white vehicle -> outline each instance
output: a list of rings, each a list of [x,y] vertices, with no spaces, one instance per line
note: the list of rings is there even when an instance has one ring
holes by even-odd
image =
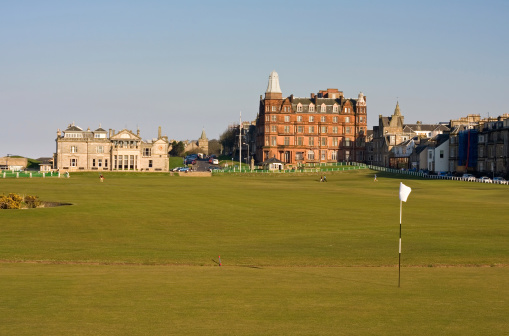
[[[462,177],[464,180],[470,181],[474,181],[476,180],[475,176],[474,176],[471,174],[463,174]]]
[[[212,164],[217,164],[215,165],[219,164],[219,160],[217,159],[213,159],[212,162]]]
[[[489,177],[485,176],[482,177],[478,180],[483,183],[492,183],[492,181]]]

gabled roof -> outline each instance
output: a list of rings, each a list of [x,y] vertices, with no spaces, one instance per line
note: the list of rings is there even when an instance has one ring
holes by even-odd
[[[107,131],[100,127],[93,132],[107,132]]]
[[[405,128],[409,128],[410,129],[414,132],[427,132],[440,131],[444,132],[445,131],[449,131],[449,129],[447,126],[440,124],[422,124],[418,123],[416,124],[405,124]]]
[[[116,134],[111,137],[110,140],[130,140],[128,139],[135,140],[141,140],[141,137],[138,136],[131,131],[126,129],[123,129]]]
[[[414,150],[415,153],[418,154],[419,154],[427,148],[428,148],[429,143],[426,142],[425,144],[418,145]]]
[[[40,164],[51,164],[53,162],[53,158],[51,157],[40,157],[35,160],[40,162]]]
[[[262,165],[265,165],[274,163],[278,163],[282,164],[285,163],[281,161],[274,157],[273,157],[271,158],[270,158],[263,162]]]
[[[434,137],[436,142],[436,146],[440,146],[441,145],[447,141],[448,141],[450,136],[447,132],[446,134],[439,134],[435,137]]]
[[[72,124],[70,124],[66,130],[63,132],[76,131],[82,131],[84,130],[79,127]]]

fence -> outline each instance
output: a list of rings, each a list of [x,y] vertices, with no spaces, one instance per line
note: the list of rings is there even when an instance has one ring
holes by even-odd
[[[59,172],[51,172],[29,171],[1,171],[0,174],[0,178],[49,178],[70,177],[69,173],[60,174]]]
[[[504,181],[487,179],[483,179],[472,177],[447,176],[443,175],[430,175],[425,173],[398,169],[389,168],[370,165],[365,166],[370,169],[385,172],[396,174],[402,174],[420,177],[428,179],[446,180],[450,180],[470,182],[487,183],[498,184],[502,184],[509,185],[509,181]]]
[[[429,179],[448,180],[464,181],[469,182],[488,183],[509,185],[509,181],[487,180],[479,179],[472,177],[466,178],[455,176],[431,175],[421,172],[382,167],[371,165],[367,165],[363,163],[351,162],[348,163],[342,162],[335,163],[307,164],[296,169],[280,170],[262,170],[258,169],[252,170],[243,167],[242,172],[234,168],[233,169],[219,170],[213,171],[213,173],[256,173],[254,174],[263,173],[270,173],[274,174],[283,173],[311,173],[324,172],[341,171],[359,169],[369,169],[388,173],[409,175],[412,176]]]
[[[299,166],[291,169],[279,170],[271,170],[255,169],[251,170],[248,165],[242,167],[240,171],[238,165],[232,168],[221,170],[214,170],[213,173],[238,173],[269,174],[302,173],[312,173],[340,171],[361,169],[365,169],[368,167],[364,164],[353,162],[345,163],[347,162],[338,162],[334,163],[311,163]]]

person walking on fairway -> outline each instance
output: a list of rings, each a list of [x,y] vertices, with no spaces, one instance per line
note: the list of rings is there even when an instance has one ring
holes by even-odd
[[[100,174],[100,181],[103,182],[104,178],[102,174]]]
[[[374,178],[375,183],[377,180],[377,176],[375,173]]]
[[[323,182],[327,182],[326,176],[324,174],[323,177]]]

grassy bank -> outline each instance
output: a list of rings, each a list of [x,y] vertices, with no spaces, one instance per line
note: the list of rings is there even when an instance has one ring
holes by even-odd
[[[506,320],[508,293],[505,284],[509,271],[509,229],[507,225],[507,186],[436,180],[403,179],[413,190],[403,207],[402,288],[397,288],[399,217],[398,187],[402,177],[378,174],[378,182],[373,181],[373,172],[361,170],[327,174],[328,183],[320,183],[316,174],[284,175],[221,175],[210,178],[183,178],[166,174],[109,173],[102,184],[94,173],[74,174],[70,179],[0,179],[0,192],[38,195],[43,201],[66,202],[73,206],[26,210],[1,210],[0,254],[2,273],[0,284],[6,294],[0,300],[0,324],[8,335],[31,335],[38,329],[42,334],[107,335],[207,334],[216,335],[329,335],[390,334],[427,335],[431,334],[498,335],[509,326]],[[219,254],[224,267],[217,267]]]

